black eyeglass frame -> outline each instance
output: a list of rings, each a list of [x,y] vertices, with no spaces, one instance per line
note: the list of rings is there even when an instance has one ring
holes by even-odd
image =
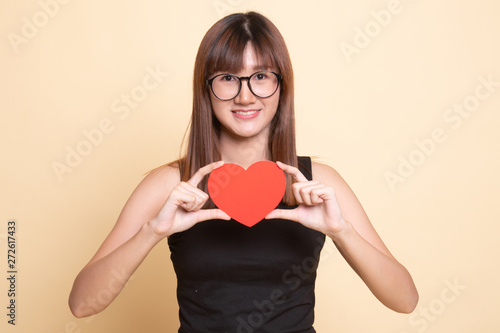
[[[229,73],[225,73],[219,74],[210,79],[206,79],[206,83],[210,88],[215,97],[223,101],[228,101],[233,99],[237,97],[241,91],[242,85],[242,80],[247,80],[249,89],[256,97],[262,98],[266,98],[270,97],[276,93],[281,84],[282,78],[280,74],[267,70],[259,71],[252,74],[250,76],[240,77],[234,74]],[[261,73],[271,73],[275,75],[278,81],[276,88],[272,93],[267,96],[260,96],[256,94],[253,90],[251,86],[250,79],[255,75],[259,74]],[[217,96],[217,95],[214,91],[212,83],[216,78],[222,76],[231,76],[238,79],[239,85],[238,91],[234,97],[226,99],[223,99]]]

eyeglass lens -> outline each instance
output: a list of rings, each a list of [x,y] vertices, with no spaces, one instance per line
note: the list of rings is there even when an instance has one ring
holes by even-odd
[[[261,98],[269,97],[276,92],[279,82],[278,77],[275,73],[268,71],[263,71],[252,74],[248,79],[248,84],[250,89],[253,94]],[[235,98],[239,93],[242,85],[241,80],[238,76],[231,74],[220,74],[211,79],[211,84],[212,90],[216,97],[222,100],[227,100]]]

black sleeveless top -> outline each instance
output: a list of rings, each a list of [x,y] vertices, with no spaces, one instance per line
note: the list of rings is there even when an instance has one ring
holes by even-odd
[[[258,332],[281,333],[315,333],[313,326],[315,298],[314,289],[319,255],[325,240],[324,234],[305,227],[294,221],[279,219],[263,220],[250,228],[233,220],[211,220],[202,222],[185,231],[171,235],[168,239],[172,260],[178,281],[177,294],[181,327],[178,333],[254,333]],[[299,169],[311,181],[311,161],[309,157],[299,157]],[[277,208],[288,209],[295,208],[280,204]]]

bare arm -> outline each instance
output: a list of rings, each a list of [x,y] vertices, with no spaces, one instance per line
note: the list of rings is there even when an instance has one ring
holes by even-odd
[[[162,167],[149,174],[138,186],[132,194],[122,211],[114,227],[97,252],[76,278],[69,299],[70,310],[77,317],[90,316],[103,310],[112,302],[121,291],[130,277],[135,271],[155,245],[161,240],[176,232],[186,230],[198,222],[213,218],[229,219],[228,215],[219,210],[200,210],[208,198],[208,195],[196,187],[203,177],[222,164],[218,163],[212,163],[202,168],[187,182],[179,182],[179,173],[177,168],[171,167]]]
[[[306,226],[324,233],[332,239],[340,252],[349,264],[361,278],[376,297],[385,305],[394,311],[406,313],[412,312],[416,306],[418,299],[418,293],[410,275],[404,266],[399,263],[389,251],[373,227],[361,205],[351,189],[338,173],[331,167],[317,163],[313,163],[313,181],[309,181],[302,175],[298,169],[282,164],[278,164],[286,172],[292,174],[297,182],[293,186],[295,196],[301,204],[297,209],[292,210],[276,211],[270,214],[267,218],[283,217],[298,221]]]

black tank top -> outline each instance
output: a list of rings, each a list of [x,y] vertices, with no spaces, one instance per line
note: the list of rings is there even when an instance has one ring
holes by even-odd
[[[204,221],[183,232],[171,235],[168,239],[172,260],[178,281],[177,294],[179,307],[180,333],[254,333],[258,332],[281,333],[313,333],[314,311],[315,300],[314,289],[319,255],[325,240],[324,234],[305,227],[297,222],[280,219],[263,220],[250,228],[235,221],[215,220]],[[311,181],[311,161],[309,157],[299,157],[299,169]],[[288,209],[295,208],[280,204],[277,208]]]

